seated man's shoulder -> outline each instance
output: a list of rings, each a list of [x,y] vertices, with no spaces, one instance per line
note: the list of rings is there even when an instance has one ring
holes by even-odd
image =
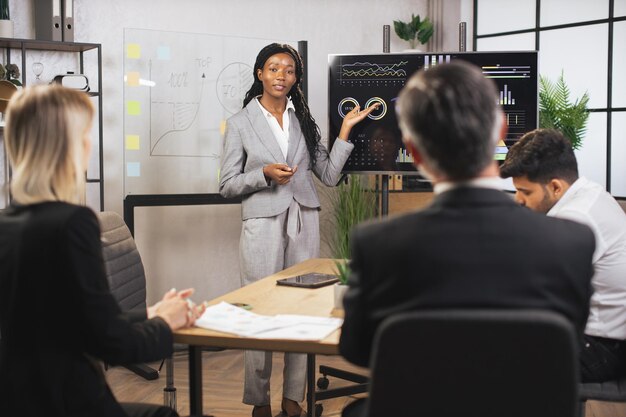
[[[579,248],[583,246],[590,249],[592,253],[595,248],[595,237],[591,228],[585,223],[577,220],[566,218],[557,218],[544,216],[545,221],[543,227],[542,239],[547,239],[560,247],[565,247],[569,246]]]
[[[418,213],[411,213],[407,214],[393,215],[383,219],[372,219],[359,224],[355,229],[360,237],[374,237],[380,235],[392,235],[395,233],[408,230],[412,225],[421,221],[422,214]]]
[[[586,223],[566,218],[560,218],[547,216],[542,213],[538,213],[521,207],[508,221],[511,227],[509,229],[513,239],[527,239],[527,245],[531,242],[538,247],[560,246],[559,247],[577,246],[581,244],[595,246],[595,240],[593,232]]]

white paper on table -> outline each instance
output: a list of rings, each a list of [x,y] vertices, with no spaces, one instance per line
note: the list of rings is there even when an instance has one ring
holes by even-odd
[[[251,336],[259,331],[264,331],[269,330],[275,326],[270,316],[264,316],[253,313],[225,302],[222,302],[216,305],[208,307],[200,318],[196,320],[196,326],[213,330],[245,336]]]
[[[208,307],[200,318],[195,322],[198,327],[234,334],[241,336],[269,339],[317,340],[321,340],[341,326],[343,319],[335,318],[293,315],[262,316],[224,302],[215,305]]]

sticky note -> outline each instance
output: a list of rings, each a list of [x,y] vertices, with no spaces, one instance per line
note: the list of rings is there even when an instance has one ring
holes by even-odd
[[[140,163],[138,162],[128,162],[127,165],[127,176],[130,177],[139,177],[140,175]]]
[[[127,114],[129,115],[133,115],[138,116],[136,115],[141,115],[141,109],[140,102],[138,101],[129,100],[128,102],[127,100]]]
[[[125,145],[127,150],[139,150],[140,148],[140,144],[139,135],[126,135],[126,142],[125,140],[126,145]]]
[[[128,72],[126,75],[127,86],[135,87],[140,85],[140,76],[139,72]]]
[[[162,60],[169,60],[171,59],[171,55],[170,48],[169,46],[159,46],[157,49],[157,59]]]
[[[222,120],[220,123],[220,134],[223,136],[225,134],[226,128],[226,120]]]
[[[127,47],[127,57],[131,59],[139,59],[141,56],[141,48],[139,44],[128,44]]]

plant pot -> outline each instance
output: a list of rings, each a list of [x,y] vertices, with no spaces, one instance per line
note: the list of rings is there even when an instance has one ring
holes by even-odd
[[[13,38],[14,33],[13,30],[13,22],[10,20],[0,20],[0,37],[3,38]]]
[[[346,292],[348,288],[348,285],[344,284],[336,283],[334,286],[334,307],[338,309],[343,309],[343,299]]]

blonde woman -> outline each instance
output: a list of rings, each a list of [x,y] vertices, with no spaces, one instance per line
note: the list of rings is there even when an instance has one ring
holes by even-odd
[[[141,404],[118,404],[109,389],[95,359],[101,359],[110,364],[124,364],[154,360],[169,356],[172,351],[172,330],[193,324],[203,308],[190,307],[184,299],[193,291],[170,292],[156,305],[139,314],[139,320],[121,312],[108,287],[102,256],[99,225],[95,213],[83,206],[86,168],[91,144],[89,135],[94,115],[93,107],[86,94],[58,86],[38,86],[17,92],[8,105],[4,135],[6,148],[12,167],[12,206],[0,212],[0,390],[3,398],[0,402],[0,416],[120,416],[177,416],[170,408]]]

